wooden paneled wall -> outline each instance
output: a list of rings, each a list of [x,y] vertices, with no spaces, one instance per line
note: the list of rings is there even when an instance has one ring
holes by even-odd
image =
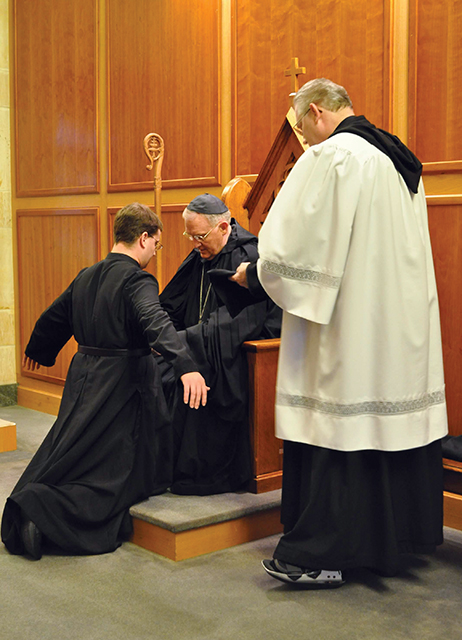
[[[69,284],[82,268],[92,265],[100,258],[99,241],[99,212],[97,208],[85,209],[39,209],[17,210],[17,234],[18,270],[20,301],[19,307],[20,343],[23,351],[38,317]],[[51,368],[42,367],[36,372],[26,374],[33,378],[55,382],[62,384],[65,378],[70,360],[76,349],[73,339],[65,347],[58,356],[56,364]]]
[[[140,143],[149,132],[159,133],[166,142],[166,152],[163,166],[163,188],[195,187],[201,189],[219,184],[219,127],[220,123],[219,92],[220,63],[219,34],[221,16],[219,0],[200,1],[194,0],[138,0],[132,3],[125,0],[107,0],[107,35],[109,130],[109,188],[112,192],[152,188],[152,179],[146,168]]]
[[[424,181],[430,205],[430,224],[440,296],[451,432],[462,433],[461,377],[462,365],[460,292],[462,191],[462,131],[456,108],[462,100],[462,0],[284,0],[34,0],[34,12],[27,0],[12,0],[11,20],[13,180],[14,186],[18,370],[22,352],[36,317],[83,267],[105,255],[112,245],[112,219],[118,209],[133,200],[153,205],[153,176],[147,169],[142,143],[147,132],[159,133],[165,141],[162,206],[164,248],[151,268],[163,287],[191,247],[182,234],[182,209],[196,195],[206,190],[219,196],[230,178],[240,175],[253,181],[287,112],[293,79],[285,74],[294,57],[307,72],[298,76],[299,85],[315,76],[326,76],[346,86],[357,110],[379,126],[409,133],[408,142],[424,162]],[[68,346],[55,367],[36,376],[19,374],[20,398],[39,393],[57,398],[74,345]],[[44,406],[54,410],[58,401]]]
[[[453,435],[462,435],[462,397],[461,388],[462,366],[462,294],[462,197],[451,204],[430,204],[429,209],[429,225],[432,243],[439,296],[444,361],[449,422]]]
[[[358,114],[366,114],[377,126],[386,127],[388,123],[388,53],[390,34],[388,2],[381,0],[339,0],[321,2],[317,0],[234,0],[234,39],[233,62],[235,71],[233,169],[234,175],[251,175],[259,172],[289,105],[290,84],[284,73],[293,56],[297,57],[307,72],[300,77],[301,84],[314,77],[326,77],[346,87]]]
[[[461,97],[462,51],[462,0],[444,0],[438,3],[431,0],[412,0],[410,24],[411,32],[410,69],[410,118],[409,142],[423,163],[446,162],[458,162],[462,172],[462,123],[459,112]]]
[[[35,2],[33,11],[29,0],[15,0],[14,7],[14,77],[16,166],[16,196],[35,196],[65,193],[97,193],[98,187],[97,114],[98,24],[96,10],[97,0],[83,0],[75,1],[59,0]]]
[[[462,125],[458,114],[458,108],[462,99],[462,0],[446,0],[436,3],[431,0],[412,0],[410,4],[409,93],[409,145],[424,164],[424,180],[429,206],[429,223],[439,296],[450,434],[462,436],[462,335],[460,329],[462,322]]]

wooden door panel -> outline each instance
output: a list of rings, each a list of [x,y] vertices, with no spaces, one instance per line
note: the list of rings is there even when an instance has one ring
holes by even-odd
[[[462,95],[462,0],[457,0],[412,0],[411,7],[410,89],[409,114],[410,146],[423,163],[462,161],[462,122],[459,111]]]
[[[429,206],[429,223],[438,289],[443,345],[443,351],[449,424],[451,435],[462,435],[462,395],[460,391],[460,379],[462,368],[462,295],[462,204]]]
[[[109,152],[109,191],[152,189],[152,173],[146,169],[147,160],[143,151],[143,138],[152,131],[164,138],[165,154],[162,172],[163,187],[210,186],[219,183],[219,116],[220,106],[219,83],[219,44],[220,4],[218,0],[198,3],[194,0],[138,0],[132,3],[125,0],[108,0],[107,8],[108,58]]]
[[[20,349],[23,353],[35,324],[42,312],[65,290],[81,269],[97,262],[99,258],[99,213],[97,208],[85,209],[61,209],[21,210],[17,211],[19,298],[18,304],[20,327]],[[23,375],[63,384],[70,360],[76,349],[73,338],[60,353],[54,366],[49,368],[42,367],[37,374],[22,370]]]
[[[97,35],[96,0],[66,1],[34,0],[32,11],[30,0],[15,0],[14,26],[16,158],[16,187],[18,196],[50,195],[68,193],[93,193],[98,191],[97,123]]]
[[[289,107],[290,79],[283,75],[293,57],[298,57],[300,65],[306,68],[306,73],[298,77],[300,85],[316,77],[326,77],[345,86],[351,97],[357,114],[364,114],[377,126],[387,128],[388,83],[387,79],[388,15],[385,0],[359,0],[355,3],[344,0],[322,3],[312,0],[235,0],[233,8],[233,50],[234,86],[233,169],[234,175],[253,175],[258,173]]]

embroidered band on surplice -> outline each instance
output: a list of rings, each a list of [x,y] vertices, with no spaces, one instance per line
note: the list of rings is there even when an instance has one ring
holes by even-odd
[[[261,268],[266,271],[278,275],[295,280],[308,282],[314,284],[335,289],[340,288],[341,277],[333,276],[316,270],[297,268],[281,264],[264,259],[261,264]]]
[[[394,402],[388,401],[367,401],[358,403],[348,404],[328,402],[305,396],[277,393],[277,403],[283,405],[303,408],[339,416],[354,416],[366,414],[391,415],[410,413],[426,409],[431,406],[445,402],[445,395],[444,390],[438,390],[410,400]]]

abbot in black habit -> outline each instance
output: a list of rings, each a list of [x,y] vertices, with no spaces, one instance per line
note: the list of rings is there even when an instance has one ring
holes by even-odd
[[[171,489],[173,493],[203,495],[234,491],[245,487],[251,477],[251,467],[248,414],[248,365],[242,345],[246,340],[280,337],[281,311],[269,298],[250,305],[251,300],[242,299],[242,292],[246,293],[239,285],[230,282],[224,289],[228,303],[234,288],[236,301],[229,312],[220,291],[222,287],[215,288],[209,273],[219,269],[233,273],[241,262],[255,262],[258,258],[258,239],[231,218],[231,232],[227,242],[220,252],[211,259],[202,259],[197,248],[193,250],[180,266],[176,274],[160,295],[161,304],[168,313],[181,338],[190,348],[202,374],[211,388],[206,406],[194,411],[185,406],[176,392],[169,366],[158,359],[162,369],[162,377],[172,414],[174,437],[174,473]]]

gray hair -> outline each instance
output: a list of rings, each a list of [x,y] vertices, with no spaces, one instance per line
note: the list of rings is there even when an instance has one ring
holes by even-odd
[[[198,212],[194,211],[190,211],[187,207],[183,212],[182,216],[184,218],[188,215],[192,216],[197,215],[201,216],[206,219],[209,223],[211,228],[217,225],[220,221],[226,221],[229,225],[231,221],[231,215],[229,209],[225,212],[218,214],[205,214]]]
[[[298,107],[300,113],[307,112],[310,104],[313,103],[322,107],[329,111],[336,112],[344,108],[348,107],[352,108],[352,102],[346,90],[341,86],[325,78],[318,78],[310,81],[303,85],[295,95],[293,100],[294,108]]]

